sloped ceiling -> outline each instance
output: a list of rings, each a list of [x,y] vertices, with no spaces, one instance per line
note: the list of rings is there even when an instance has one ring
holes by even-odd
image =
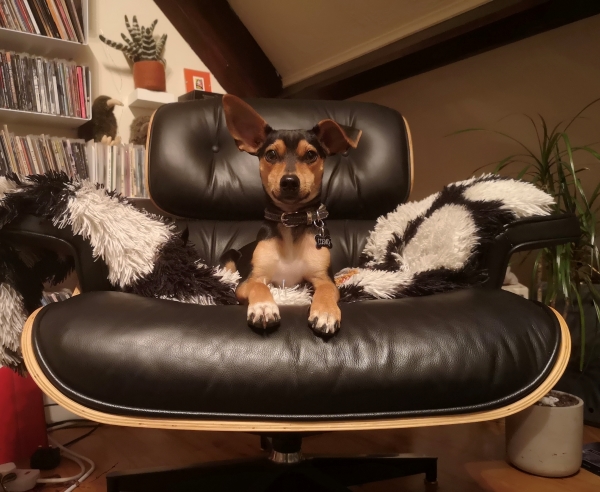
[[[458,15],[487,3],[492,0],[229,0],[230,5],[282,77],[284,87],[298,82]]]

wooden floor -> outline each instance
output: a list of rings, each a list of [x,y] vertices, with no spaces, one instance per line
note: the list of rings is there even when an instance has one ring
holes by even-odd
[[[507,465],[504,460],[504,433],[502,420],[485,423],[415,429],[332,433],[307,438],[303,445],[303,452],[317,454],[355,454],[407,452],[439,456],[439,485],[434,489],[425,486],[422,476],[409,477],[353,488],[358,491],[371,492],[395,491],[416,492],[435,490],[442,492],[469,492],[482,491],[507,492],[600,492],[600,477],[583,470],[573,477],[562,479],[546,479],[525,474]],[[260,454],[257,436],[243,434],[155,430],[103,426],[87,438],[73,445],[72,449],[94,460],[98,469],[78,490],[82,492],[105,492],[104,476],[108,471],[167,466],[177,467],[195,463],[255,456]],[[52,434],[60,442],[65,442],[85,432],[85,430],[63,429]],[[585,427],[584,442],[600,441],[600,429]],[[68,477],[77,471],[77,466],[64,459],[58,473]],[[62,491],[66,488],[47,485],[38,489],[44,492]],[[45,475],[57,476],[56,472]]]

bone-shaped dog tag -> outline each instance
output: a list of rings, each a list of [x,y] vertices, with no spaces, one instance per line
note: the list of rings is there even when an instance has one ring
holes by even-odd
[[[331,238],[328,231],[325,227],[323,220],[319,219],[313,222],[314,226],[318,229],[318,233],[315,235],[316,247],[318,249],[325,247],[331,250],[332,246]]]
[[[327,229],[323,227],[319,231],[315,236],[316,245],[317,249],[324,247],[330,249],[332,248],[332,242],[331,237]]]
[[[324,235],[319,234],[315,235],[316,245],[317,249],[320,249],[321,247],[325,247],[329,249],[333,248],[332,247],[332,243],[331,238],[328,234]]]

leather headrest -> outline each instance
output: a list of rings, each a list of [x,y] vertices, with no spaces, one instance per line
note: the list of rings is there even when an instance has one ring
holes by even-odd
[[[226,126],[220,97],[203,100],[168,104],[159,108],[153,117],[148,142],[148,185],[153,202],[164,211],[184,218],[220,220],[260,220],[263,215],[265,200],[258,169],[258,158],[238,150]],[[248,103],[275,129],[311,129],[321,120],[329,118],[350,129],[363,130],[357,148],[326,158],[322,197],[333,219],[373,219],[392,210],[408,198],[411,182],[411,160],[408,130],[401,115],[394,110],[374,104],[345,101],[315,101],[264,99],[247,99]]]

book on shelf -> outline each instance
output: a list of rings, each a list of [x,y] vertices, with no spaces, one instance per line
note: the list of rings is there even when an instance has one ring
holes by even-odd
[[[49,59],[29,54],[0,50],[0,108],[89,119],[91,115],[90,99],[91,75],[88,67],[78,65],[73,61]]]
[[[108,145],[89,140],[86,145],[87,160],[90,180],[104,185],[106,189],[112,190],[126,197],[147,197],[145,174],[145,147],[141,145],[126,144]]]
[[[64,172],[70,177],[87,178],[88,174],[84,140],[53,137],[46,135],[37,135],[17,136],[9,131],[5,124],[0,132],[0,174],[5,174],[10,172],[23,176],[35,174],[42,174],[49,171]]]
[[[74,179],[88,179],[92,182],[101,184],[107,189],[128,197],[147,197],[145,177],[145,147],[141,145],[126,144],[110,145],[98,142],[88,141],[42,135],[17,136],[9,131],[6,124],[0,130],[0,176],[12,173],[22,176],[41,174],[51,171],[62,172]]]
[[[85,42],[83,26],[82,0],[0,0],[0,27],[60,39],[83,43]]]

